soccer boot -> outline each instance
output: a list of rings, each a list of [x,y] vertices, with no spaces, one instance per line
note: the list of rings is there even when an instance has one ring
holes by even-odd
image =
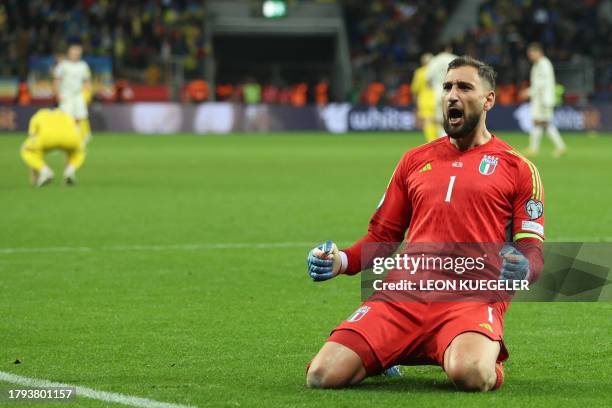
[[[54,174],[52,170],[48,167],[46,166],[41,169],[41,170],[38,176],[36,184],[37,187],[41,187],[49,183],[53,180]]]
[[[73,166],[69,165],[65,168],[64,175],[64,179],[66,184],[70,186],[75,184],[76,182],[76,172]]]
[[[387,369],[383,371],[382,375],[384,376],[391,377],[400,377],[403,375],[402,374],[399,367],[401,366],[397,365],[396,366],[392,366]]]

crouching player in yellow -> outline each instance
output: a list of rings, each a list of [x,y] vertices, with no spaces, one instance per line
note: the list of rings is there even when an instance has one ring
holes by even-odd
[[[69,185],[73,185],[76,180],[76,171],[83,164],[85,157],[85,143],[81,132],[75,120],[68,114],[57,109],[40,109],[31,119],[29,125],[29,136],[23,144],[21,150],[21,156],[25,162],[32,170],[32,183],[39,187],[49,183],[55,175],[44,160],[44,153],[54,149],[59,149],[65,152],[67,159],[64,171],[64,180]]]

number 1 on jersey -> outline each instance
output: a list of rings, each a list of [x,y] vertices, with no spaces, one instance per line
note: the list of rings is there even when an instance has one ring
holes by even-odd
[[[450,179],[446,195],[444,202],[450,202],[451,200],[452,192],[456,176],[450,176]]]

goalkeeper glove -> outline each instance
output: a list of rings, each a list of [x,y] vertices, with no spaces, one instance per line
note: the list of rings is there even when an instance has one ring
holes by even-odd
[[[529,260],[517,249],[511,245],[505,244],[500,253],[503,259],[501,270],[500,279],[505,280],[522,280],[526,279],[529,273]]]
[[[334,277],[339,273],[341,262],[338,249],[335,243],[329,240],[324,243],[319,245],[310,251],[307,258],[307,270],[309,275],[313,281],[323,281],[328,280]]]

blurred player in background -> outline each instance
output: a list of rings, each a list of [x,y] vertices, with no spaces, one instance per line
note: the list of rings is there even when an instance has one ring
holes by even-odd
[[[82,44],[74,43],[69,46],[65,58],[59,61],[54,71],[54,86],[60,109],[73,117],[79,127],[80,133],[86,142],[90,139],[90,130],[88,118],[87,103],[91,98],[91,72],[87,63],[81,60],[82,52]]]
[[[436,124],[437,136],[441,137],[445,135],[443,127],[444,117],[443,119],[442,96],[442,82],[443,84],[447,72],[448,64],[457,57],[457,56],[452,53],[453,50],[451,44],[443,45],[441,51],[430,60],[426,75],[426,79],[434,93],[435,111],[434,120]]]
[[[557,128],[553,123],[553,118],[556,95],[555,94],[555,76],[553,67],[549,59],[544,55],[542,47],[539,43],[531,43],[527,49],[527,55],[529,59],[533,64],[530,74],[530,88],[523,91],[522,96],[527,97],[531,100],[531,110],[533,125],[530,135],[530,139],[529,146],[526,150],[525,154],[529,156],[534,156],[538,154],[543,133],[546,132],[551,140],[555,147],[553,154],[554,157],[559,157],[566,153],[566,146]]]
[[[544,238],[543,189],[537,168],[486,129],[486,114],[495,104],[495,72],[491,66],[469,57],[461,57],[450,62],[443,85],[444,128],[448,136],[411,150],[404,155],[397,166],[381,202],[371,218],[366,236],[341,252],[331,240],[317,246],[308,255],[308,274],[315,281],[324,281],[341,274],[352,275],[372,266],[374,257],[391,255],[404,240],[409,243],[500,243],[503,261],[497,273],[500,280],[536,280],[543,267],[542,242]],[[441,366],[454,384],[464,391],[485,391],[498,389],[504,381],[502,362],[509,356],[503,340],[503,321],[508,302],[465,301],[445,302],[405,302],[383,301],[369,298],[351,317],[338,325],[308,367],[306,384],[315,388],[338,388],[353,385],[394,365],[432,364]],[[385,252],[367,250],[373,245],[383,246]],[[508,240],[516,241],[516,246],[505,244]]]
[[[420,122],[426,141],[429,142],[435,140],[438,135],[438,131],[436,123],[434,119],[435,109],[435,97],[432,89],[427,82],[426,77],[429,62],[433,56],[430,52],[421,56],[421,66],[415,70],[411,84],[411,89],[417,104],[417,117]]]
[[[32,182],[36,186],[40,187],[52,181],[54,174],[44,160],[44,153],[54,149],[60,149],[64,151],[67,158],[64,173],[64,179],[67,185],[73,185],[76,180],[76,171],[83,164],[85,157],[85,142],[82,137],[77,124],[71,115],[58,109],[40,109],[31,119],[29,125],[29,135],[21,148],[21,156],[25,163],[31,168]]]

